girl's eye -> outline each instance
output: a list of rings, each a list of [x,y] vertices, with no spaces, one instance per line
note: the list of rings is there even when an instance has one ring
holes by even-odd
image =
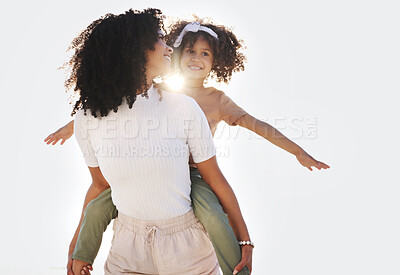
[[[191,49],[187,50],[187,53],[190,53],[188,54],[193,53],[193,50],[189,50]]]
[[[208,56],[210,55],[206,52],[201,53],[204,55],[202,56]]]

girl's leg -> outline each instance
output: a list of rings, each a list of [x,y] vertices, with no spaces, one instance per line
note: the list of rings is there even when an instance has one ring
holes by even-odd
[[[111,189],[109,188],[104,191],[95,199],[88,204],[84,212],[84,217],[82,222],[80,231],[74,251],[72,255],[72,258],[93,264],[95,258],[99,250],[102,240],[102,236],[108,225],[117,215],[117,210],[111,199]]]
[[[191,168],[191,174],[192,190],[191,194],[194,212],[198,218],[203,224],[207,231],[216,252],[219,264],[224,274],[232,274],[234,267],[241,261],[241,250],[235,235],[230,225],[228,218],[219,202],[217,197],[206,182],[201,177],[197,169]],[[250,274],[246,266],[239,274],[241,275]]]

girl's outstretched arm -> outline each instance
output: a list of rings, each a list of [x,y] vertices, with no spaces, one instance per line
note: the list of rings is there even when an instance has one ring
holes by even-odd
[[[215,156],[203,162],[196,163],[198,169],[203,179],[211,188],[218,198],[225,212],[228,216],[230,222],[238,241],[250,241],[249,233],[241,212],[237,199],[231,187],[220,170]],[[242,258],[240,263],[235,268],[236,274],[242,269],[247,266],[251,274],[252,266],[252,252],[253,248],[249,245],[241,246],[242,254]]]
[[[311,172],[313,166],[319,170],[324,169],[331,168],[327,164],[316,160],[306,152],[302,148],[292,141],[285,136],[274,127],[269,124],[258,119],[248,114],[245,114],[234,123],[250,130],[266,139],[275,145],[281,148],[294,155],[302,166],[307,167]]]
[[[61,145],[63,145],[65,141],[69,139],[72,135],[74,132],[74,119],[67,124],[59,129],[55,132],[49,135],[44,141],[45,142],[49,145],[50,144],[55,145],[60,139],[62,140],[60,144]]]

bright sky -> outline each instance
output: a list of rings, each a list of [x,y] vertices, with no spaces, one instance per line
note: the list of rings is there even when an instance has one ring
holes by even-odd
[[[91,22],[108,12],[120,13],[130,8],[158,7],[167,15],[182,17],[195,13],[201,17],[212,17],[216,23],[232,26],[236,35],[245,41],[248,60],[246,70],[234,76],[230,84],[219,87],[249,113],[272,124],[316,158],[331,165],[331,170],[311,172],[300,166],[294,157],[244,129],[230,128],[221,123],[215,142],[220,153],[219,160],[221,168],[237,195],[252,238],[255,242],[253,275],[354,275],[398,274],[400,253],[399,187],[398,164],[400,132],[398,128],[399,109],[398,102],[400,65],[399,9],[395,1],[262,1],[250,0],[241,2],[219,1],[50,1],[1,1],[0,89],[3,100],[3,113],[1,142],[3,146],[1,164],[3,193],[0,205],[3,212],[0,240],[0,273],[9,274],[51,275],[66,274],[65,268],[68,246],[78,222],[85,193],[90,183],[89,174],[74,138],[62,146],[50,147],[41,142],[47,135],[69,121],[69,109],[63,87],[64,74],[57,70],[67,56],[65,51],[72,39]],[[111,226],[107,231],[92,274],[102,274],[112,235]]]

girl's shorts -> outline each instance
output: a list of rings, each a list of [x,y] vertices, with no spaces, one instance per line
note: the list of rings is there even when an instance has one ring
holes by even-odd
[[[220,274],[218,262],[215,252],[207,234],[203,226],[191,210],[187,213],[181,216],[167,220],[157,221],[147,221],[135,219],[127,216],[119,212],[118,216],[114,222],[114,236],[111,249],[104,267],[106,275],[133,274],[159,274],[165,275],[169,274],[173,275],[182,274],[188,275],[209,274],[215,275]]]

